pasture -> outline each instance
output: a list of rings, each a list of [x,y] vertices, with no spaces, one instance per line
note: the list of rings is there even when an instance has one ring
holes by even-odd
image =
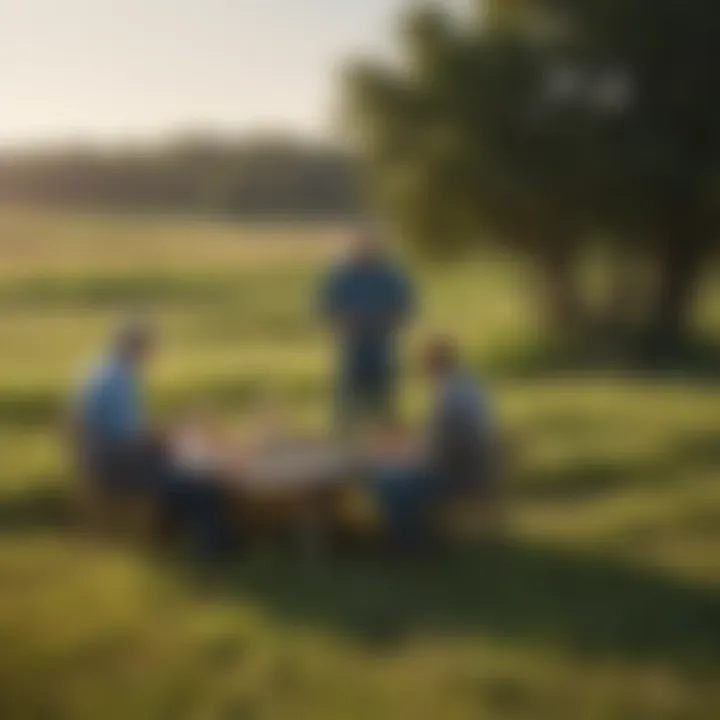
[[[340,244],[343,227],[252,227],[217,221],[39,215],[6,211],[0,219],[0,718],[63,720],[337,719],[488,720],[714,720],[720,716],[720,386],[704,378],[513,372],[510,358],[537,342],[539,331],[527,275],[511,259],[487,255],[455,267],[417,268],[422,314],[408,341],[408,356],[427,330],[446,329],[459,335],[474,370],[491,382],[498,415],[523,446],[510,480],[511,521],[506,540],[494,547],[458,550],[449,556],[401,566],[368,556],[342,558],[318,567],[305,566],[272,547],[258,547],[226,569],[210,571],[179,557],[156,556],[137,548],[89,546],[66,528],[70,478],[64,468],[61,419],[64,399],[83,365],[101,349],[114,317],[126,307],[148,308],[161,322],[164,344],[149,377],[153,410],[160,417],[194,403],[208,404],[237,422],[260,395],[271,393],[284,400],[297,423],[321,431],[326,425],[331,394],[331,350],[313,314],[313,284]],[[410,418],[422,413],[423,392],[410,360],[402,400]],[[720,288],[710,287],[697,318],[706,330],[720,330]]]

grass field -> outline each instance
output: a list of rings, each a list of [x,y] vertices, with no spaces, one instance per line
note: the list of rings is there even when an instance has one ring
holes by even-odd
[[[62,402],[79,370],[101,348],[113,318],[128,305],[148,308],[162,320],[163,348],[151,376],[153,404],[159,416],[194,401],[212,403],[230,418],[238,418],[260,393],[270,390],[286,400],[298,423],[321,429],[328,415],[330,356],[311,311],[313,281],[337,248],[342,228],[242,228],[229,223],[154,219],[56,217],[4,212],[0,222],[0,717],[61,720],[278,718],[405,720],[716,720],[720,715],[720,386],[697,379],[656,380],[615,376],[515,375],[496,360],[508,350],[519,353],[539,336],[524,273],[507,259],[488,257],[459,267],[416,271],[423,291],[422,318],[408,342],[411,348],[427,329],[446,328],[459,335],[477,372],[487,368],[499,415],[523,447],[510,483],[511,521],[508,540],[498,547],[459,550],[448,557],[402,566],[367,557],[338,560],[329,566],[307,567],[271,548],[259,548],[224,572],[211,574],[180,558],[155,557],[130,549],[89,547],[62,529],[68,486],[58,433]],[[706,329],[720,328],[720,289],[709,288],[699,317]],[[409,371],[403,398],[409,414],[417,416],[423,404],[418,379]]]

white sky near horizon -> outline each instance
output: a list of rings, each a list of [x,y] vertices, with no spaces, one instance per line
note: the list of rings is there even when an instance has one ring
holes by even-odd
[[[294,131],[321,137],[330,128],[338,71],[344,60],[356,53],[379,53],[388,47],[398,12],[409,0],[0,0],[0,145],[62,140],[102,140],[141,137],[201,128],[227,132]]]

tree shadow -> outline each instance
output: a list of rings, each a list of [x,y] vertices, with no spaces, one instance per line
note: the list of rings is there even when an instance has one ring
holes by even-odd
[[[705,668],[720,666],[720,589],[680,582],[662,574],[606,558],[517,541],[480,548],[444,551],[441,557],[401,561],[371,555],[344,557],[327,566],[309,566],[278,555],[251,555],[216,579],[218,589],[238,601],[254,600],[289,621],[329,629],[381,651],[390,649],[407,636],[427,635],[452,636],[483,635],[557,647],[582,655],[620,659],[664,660],[682,666]],[[195,588],[205,587],[206,575],[202,572],[188,575]]]
[[[714,384],[720,381],[720,340],[700,338],[678,347],[660,352],[651,352],[633,347],[615,346],[611,352],[599,352],[591,348],[570,348],[549,342],[525,346],[502,347],[487,360],[477,362],[478,370],[484,370],[489,367],[495,376],[526,380],[563,376],[609,375],[615,377],[688,380]]]
[[[587,551],[517,539],[476,547],[446,548],[424,558],[397,559],[370,548],[341,552],[325,561],[300,561],[290,553],[251,547],[227,564],[211,567],[164,555],[155,562],[171,563],[180,580],[191,592],[205,596],[209,591],[235,603],[256,603],[285,622],[340,634],[374,652],[392,652],[405,638],[421,636],[496,638],[568,651],[580,657],[627,661],[658,661],[704,673],[720,670],[720,586],[680,579],[657,569]],[[34,532],[66,532],[73,526],[69,492],[58,482],[43,484],[37,481],[32,488],[0,501],[0,531],[6,538]],[[714,460],[716,451],[701,438],[682,443],[688,452],[707,451]]]
[[[39,427],[58,422],[62,418],[63,406],[62,399],[57,392],[40,388],[31,390],[20,388],[5,387],[0,390],[0,423],[11,425],[14,429]]]
[[[720,468],[720,432],[716,432],[709,433],[695,433],[692,435],[681,439],[677,448],[677,455],[679,459],[687,462],[696,464],[701,463],[705,465]]]
[[[19,532],[62,531],[70,529],[73,523],[72,502],[69,491],[58,482],[43,482],[32,483],[32,488],[3,498],[0,502],[0,534],[11,534]]]
[[[283,377],[269,382],[260,382],[256,375],[229,377],[208,375],[202,381],[186,387],[166,389],[157,400],[159,410],[169,413],[199,402],[213,404],[218,407],[240,409],[251,407],[261,400],[270,387],[282,396],[289,405],[298,407],[322,397],[326,384],[321,376],[309,374]],[[5,423],[16,429],[59,428],[67,411],[67,397],[57,390],[40,388],[31,389],[6,387],[0,389],[0,424]]]
[[[238,602],[255,601],[289,622],[332,630],[380,652],[390,651],[405,638],[415,636],[485,636],[553,647],[583,656],[621,660],[659,661],[700,672],[720,668],[720,586],[682,579],[662,570],[596,552],[518,539],[479,547],[445,549],[439,556],[403,561],[365,550],[353,555],[343,554],[326,565],[306,565],[286,555],[253,552],[217,579],[219,591]],[[670,483],[680,470],[706,469],[720,464],[720,451],[715,435],[696,432],[681,436],[653,460],[608,459],[572,465],[566,472],[556,470],[544,478],[525,478],[539,484],[513,487],[513,497],[524,501],[547,500],[558,502],[585,499],[642,484]],[[204,574],[187,577],[197,590],[204,586]]]
[[[615,492],[639,488],[661,488],[677,482],[680,477],[713,470],[720,470],[720,436],[714,432],[694,432],[680,437],[657,452],[651,457],[628,458],[595,456],[576,461],[571,464],[541,470],[527,469],[519,472],[513,494],[514,498],[524,501],[547,501],[572,503],[606,496]],[[568,414],[568,420],[572,422],[573,414]],[[582,423],[579,417],[575,424]]]
[[[657,485],[668,478],[668,468],[659,460],[651,465],[641,461],[630,463],[623,459],[605,458],[597,457],[584,460],[567,466],[540,471],[522,473],[519,478],[518,486],[513,496],[522,501],[546,501],[569,503],[603,497],[618,491],[640,485]]]
[[[128,305],[135,306],[139,304],[170,304],[182,306],[203,303],[227,302],[233,290],[231,277],[223,283],[212,277],[203,277],[191,279],[151,273],[139,276],[113,276],[70,278],[47,276],[29,277],[0,284],[0,297],[7,308],[32,310],[50,306],[56,309],[81,309],[89,307],[100,309],[114,309]]]

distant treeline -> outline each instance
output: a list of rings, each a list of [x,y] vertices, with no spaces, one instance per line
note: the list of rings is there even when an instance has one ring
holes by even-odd
[[[108,149],[78,146],[0,154],[0,201],[93,209],[214,213],[262,218],[279,216],[344,217],[360,212],[359,182],[354,164],[348,156],[335,148],[288,139],[260,138],[239,140],[209,137],[191,137],[153,146],[139,145]]]

